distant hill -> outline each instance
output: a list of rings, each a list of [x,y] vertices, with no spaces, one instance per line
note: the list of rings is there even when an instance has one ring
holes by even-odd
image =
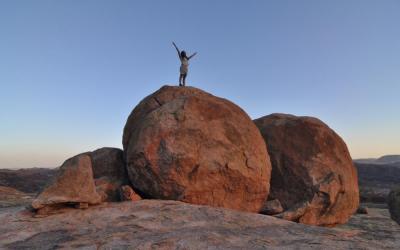
[[[16,170],[6,169],[0,169],[0,186],[9,187],[13,188],[20,191],[28,193],[35,193],[40,191],[47,183],[50,178],[56,173],[56,169],[42,168],[28,168],[26,169],[20,169]]]
[[[381,157],[376,160],[377,163],[386,164],[393,164],[400,163],[400,155],[386,155]]]
[[[400,166],[388,164],[375,164],[355,163],[358,170],[359,183],[360,185],[367,184],[375,184],[381,187],[390,187],[393,185],[400,184]]]
[[[377,164],[375,165],[387,164],[400,166],[400,155],[386,155],[379,158],[374,158],[356,159],[354,161],[355,163],[370,164]]]
[[[385,158],[381,161],[377,163],[378,158],[373,161],[367,161],[364,158],[361,162],[354,161],[356,168],[357,166],[361,201],[383,203],[385,203],[391,188],[397,185],[400,185],[400,162],[396,162],[387,164],[381,162],[386,161]]]

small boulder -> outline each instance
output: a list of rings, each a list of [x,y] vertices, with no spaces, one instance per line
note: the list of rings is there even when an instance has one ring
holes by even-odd
[[[59,204],[83,203],[94,204],[98,204],[102,201],[100,195],[97,193],[93,177],[92,162],[90,156],[82,154],[73,157],[65,161],[58,171],[55,177],[41,193],[33,200],[32,205],[33,209],[40,209],[46,206],[51,206]]]
[[[356,212],[358,214],[368,214],[368,208],[363,206],[359,206]]]
[[[359,204],[359,192],[357,174],[345,142],[336,133],[320,120],[310,117],[300,117],[283,114],[274,114],[254,120],[264,138],[270,155],[272,165],[270,199],[279,199],[284,209],[291,212],[283,218],[290,218],[294,221],[307,224],[332,226],[332,225],[345,223],[356,210]],[[295,209],[301,210],[296,213]]]
[[[119,192],[120,200],[123,201],[137,201],[141,200],[141,197],[137,194],[134,191],[129,185],[125,185],[120,187]]]
[[[392,189],[388,197],[388,203],[390,214],[392,219],[398,223],[400,226],[400,187],[398,187],[393,189]]]
[[[129,184],[129,180],[127,174],[123,157],[123,151],[116,148],[105,148],[107,147],[90,152],[82,153],[67,160],[59,169],[56,175],[46,188],[42,191],[32,203],[33,209],[41,209],[37,214],[49,214],[58,211],[60,207],[67,206],[73,206],[77,208],[85,208],[90,205],[97,204],[101,202],[119,201],[119,187]]]
[[[259,212],[269,192],[269,183],[271,167],[265,143],[259,131],[249,117],[241,108],[229,101],[212,95],[192,87],[181,87],[165,86],[144,99],[131,113],[124,128],[123,143],[129,178],[135,190],[151,198],[176,200],[196,204],[222,207],[251,212]]]
[[[272,200],[266,201],[263,207],[260,212],[261,214],[272,215],[278,214],[283,212],[284,210],[279,200],[277,199]]]

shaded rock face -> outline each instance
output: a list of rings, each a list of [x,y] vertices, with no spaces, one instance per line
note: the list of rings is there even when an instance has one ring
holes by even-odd
[[[116,148],[105,147],[96,150],[90,153],[89,153],[92,159],[93,167],[93,174],[95,179],[105,177],[112,179],[119,180],[126,182],[128,181],[126,172],[125,165],[123,158],[123,150]]]
[[[124,128],[123,143],[129,177],[135,189],[150,197],[183,201],[190,203],[216,206],[246,211],[258,212],[263,204],[268,194],[271,167],[265,144],[257,128],[244,111],[234,104],[224,99],[216,97],[193,87],[175,87],[166,86],[144,99],[131,113]]]
[[[391,216],[391,218],[397,222],[400,226],[400,187],[398,187],[391,190],[391,192],[389,194],[388,203],[389,209]]]
[[[36,209],[41,209],[47,206],[51,206],[59,204],[76,203],[81,203],[98,204],[102,201],[100,195],[97,193],[93,177],[92,162],[90,156],[85,154],[81,154],[66,160],[60,168],[56,176],[52,181],[38,196],[32,203],[32,207]]]
[[[97,191],[102,197],[102,201],[119,201],[119,192],[118,190],[121,186],[129,184],[129,180],[127,174],[124,160],[123,159],[123,150],[116,148],[110,148],[106,147],[94,151],[88,154],[90,155],[92,160],[93,174]]]
[[[282,114],[274,114],[254,120],[260,130],[266,142],[271,159],[272,166],[271,187],[269,199],[279,199],[286,212],[281,217],[307,224],[320,225],[332,225],[340,223],[345,223],[358,207],[359,197],[357,174],[349,154],[347,147],[341,138],[331,129],[318,119],[309,117],[299,117]]]
[[[260,212],[260,213],[268,215],[273,215],[281,213],[284,211],[283,206],[282,208],[281,204],[278,199],[273,199],[275,200],[270,200],[266,201]]]

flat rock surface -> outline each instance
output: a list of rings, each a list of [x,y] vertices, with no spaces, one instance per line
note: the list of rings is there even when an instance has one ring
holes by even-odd
[[[335,227],[334,230],[342,232],[356,232],[358,240],[361,242],[370,244],[370,246],[365,249],[398,249],[398,246],[400,246],[400,226],[396,224],[396,222],[391,219],[389,212],[386,206],[381,205],[377,204],[367,204],[363,206],[368,208],[368,214],[359,214],[353,215],[350,219],[346,224]]]
[[[10,187],[8,187],[0,186],[0,208],[18,206],[24,206],[29,205],[34,197],[34,194],[30,193],[25,193]]]
[[[394,221],[390,220],[387,209],[371,208],[369,215],[356,215],[351,218],[348,224],[335,228],[326,228],[299,224],[259,214],[240,212],[226,209],[195,205],[175,201],[144,200],[136,202],[108,203],[92,207],[86,210],[64,209],[63,213],[41,218],[33,218],[31,213],[21,207],[7,208],[0,209],[0,249],[7,249],[147,249],[251,249],[393,249],[400,245],[400,228]]]

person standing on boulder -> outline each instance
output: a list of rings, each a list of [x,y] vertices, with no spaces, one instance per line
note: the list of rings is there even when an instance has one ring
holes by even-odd
[[[179,85],[180,86],[185,86],[185,80],[188,72],[189,60],[197,54],[197,52],[193,53],[191,56],[187,57],[186,53],[183,49],[181,52],[173,41],[172,43],[176,50],[177,50],[178,56],[181,62],[180,70]]]

